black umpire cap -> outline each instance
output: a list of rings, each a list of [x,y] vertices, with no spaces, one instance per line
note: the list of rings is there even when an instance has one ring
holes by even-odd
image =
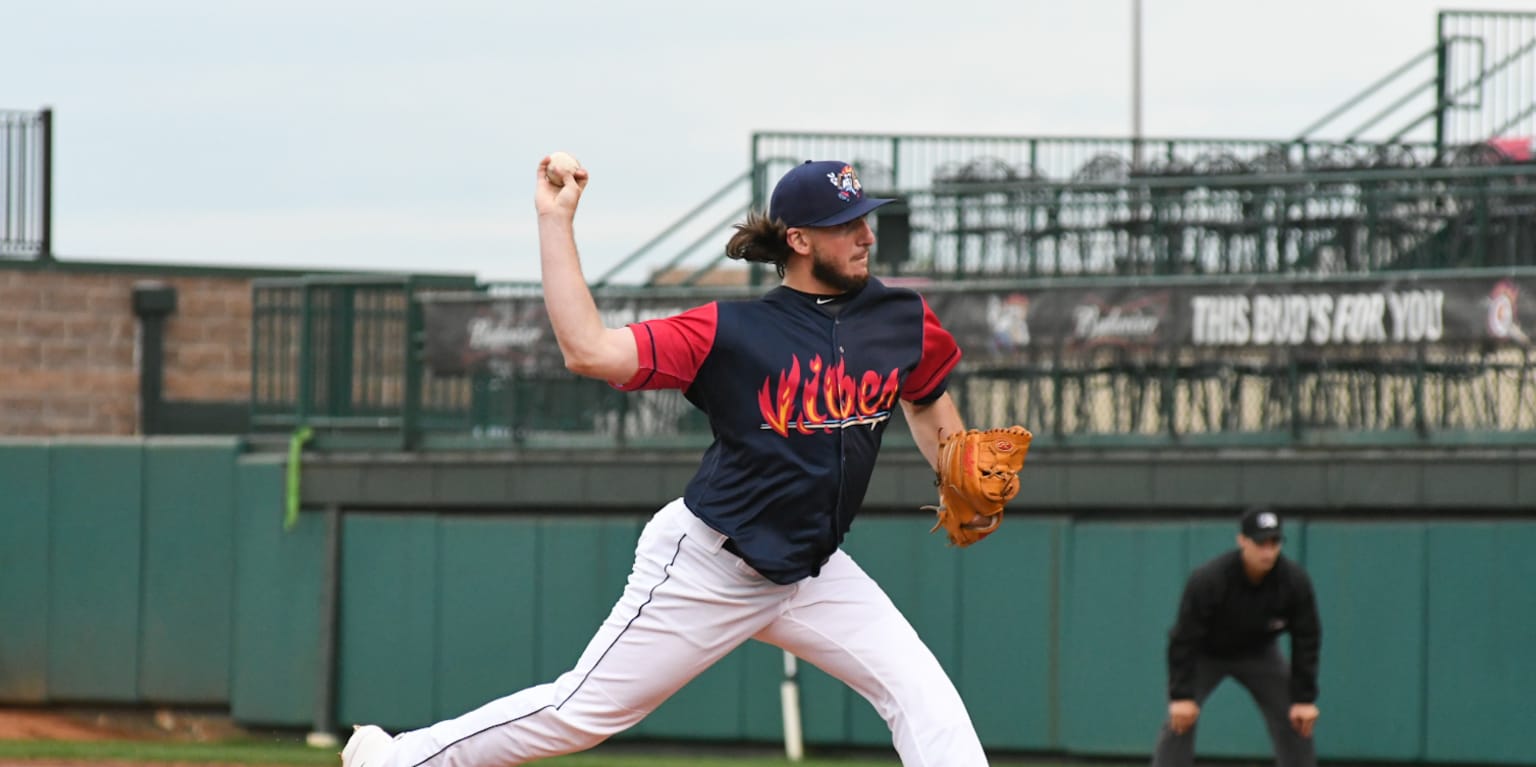
[[[1256,542],[1264,542],[1282,539],[1282,523],[1278,513],[1271,508],[1263,506],[1256,506],[1246,510],[1241,519],[1241,533],[1246,537]]]

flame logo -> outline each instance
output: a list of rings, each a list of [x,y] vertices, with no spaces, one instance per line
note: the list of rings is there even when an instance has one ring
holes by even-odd
[[[826,365],[819,355],[812,357],[805,367],[808,373],[804,374],[798,355],[792,355],[790,365],[776,376],[766,376],[758,392],[758,403],[764,427],[786,438],[791,429],[803,435],[860,425],[873,425],[888,419],[899,395],[900,385],[899,369],[892,369],[886,376],[870,369],[856,376],[847,371],[845,362],[840,357],[835,364]]]

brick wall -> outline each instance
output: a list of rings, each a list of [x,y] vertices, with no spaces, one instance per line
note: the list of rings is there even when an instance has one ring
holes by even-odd
[[[243,401],[249,398],[250,366],[250,275],[187,276],[146,271],[136,273],[117,267],[94,270],[75,265],[61,269],[0,267],[0,436],[101,435],[130,435],[138,432],[138,321],[132,309],[133,285],[149,279],[172,285],[177,293],[177,310],[166,318],[165,330],[164,398],[174,400],[207,401]]]

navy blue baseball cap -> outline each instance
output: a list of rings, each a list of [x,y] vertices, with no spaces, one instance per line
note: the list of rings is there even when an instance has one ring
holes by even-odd
[[[839,225],[863,216],[894,199],[865,197],[857,175],[849,163],[838,161],[808,161],[793,168],[780,179],[770,196],[769,217],[779,219],[788,227],[826,227]]]

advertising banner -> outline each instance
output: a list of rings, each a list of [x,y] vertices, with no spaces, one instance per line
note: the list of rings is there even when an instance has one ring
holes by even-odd
[[[1536,279],[1509,277],[1373,277],[1354,280],[1124,283],[1093,287],[1044,287],[959,290],[940,286],[918,287],[946,328],[956,336],[969,364],[1005,363],[1044,348],[1067,356],[1109,346],[1133,349],[1200,348],[1240,351],[1283,348],[1357,348],[1436,345],[1530,344],[1521,322],[1519,298],[1536,289]],[[430,368],[439,376],[484,371],[502,375],[563,371],[564,367],[540,296],[425,298],[426,354]],[[712,299],[696,294],[686,298],[630,295],[619,297],[597,295],[599,309],[609,327],[676,314]]]

